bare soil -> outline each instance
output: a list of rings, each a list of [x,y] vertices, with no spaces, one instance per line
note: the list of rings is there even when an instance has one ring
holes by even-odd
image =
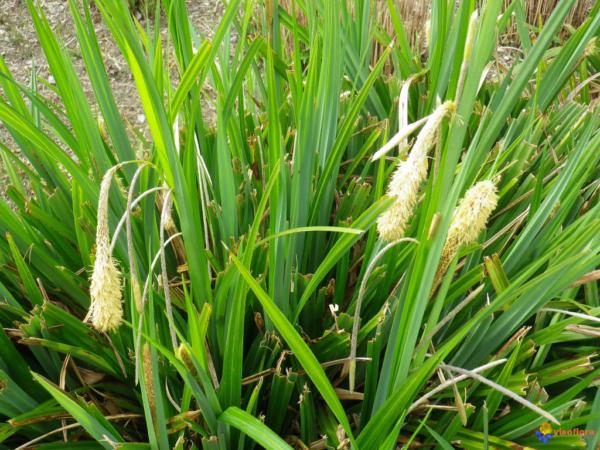
[[[33,73],[41,81],[52,84],[53,80],[50,75],[29,14],[26,0],[0,0],[0,53],[16,80],[23,84],[29,84]],[[92,15],[96,31],[116,100],[124,120],[132,126],[143,128],[144,119],[132,77],[124,60],[103,22],[98,11],[92,9]],[[73,61],[83,86],[90,100],[90,104],[95,105],[91,88],[79,50],[75,32],[71,19],[67,0],[40,0],[39,3],[58,38],[63,42]],[[223,5],[221,0],[187,0],[190,19],[198,32],[202,37],[211,37],[223,13]],[[4,127],[0,123],[0,142],[15,150],[15,145]],[[4,194],[7,182],[5,174],[0,161],[0,195]],[[145,19],[140,11],[135,11],[137,18],[145,25]],[[163,17],[161,33],[166,36],[166,21]],[[42,82],[39,89],[51,95],[49,90],[44,90]],[[207,105],[208,114],[211,115],[211,106]],[[173,76],[177,78],[176,70],[173,66]]]

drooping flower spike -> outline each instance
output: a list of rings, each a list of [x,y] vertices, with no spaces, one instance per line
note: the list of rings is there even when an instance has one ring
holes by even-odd
[[[438,107],[429,118],[419,133],[410,153],[407,159],[399,163],[388,186],[387,196],[394,198],[394,203],[379,218],[377,222],[378,233],[383,240],[390,242],[402,238],[417,202],[420,186],[427,177],[428,165],[428,153],[435,144],[438,134],[439,127],[443,118],[455,110],[455,103],[447,102]]]
[[[122,293],[121,274],[113,257],[110,248],[110,241],[108,221],[108,208],[109,194],[112,178],[119,166],[115,166],[105,173],[101,184],[97,215],[96,248],[95,262],[91,278],[90,291],[91,303],[88,315],[94,328],[102,332],[114,331],[120,326],[123,314],[122,303]]]
[[[442,253],[438,270],[435,278],[434,289],[436,288],[451,262],[461,247],[475,242],[480,234],[485,228],[488,220],[497,205],[498,198],[495,184],[489,180],[485,180],[477,183],[467,191],[455,210],[452,219]]]
[[[427,176],[428,165],[427,156],[423,154],[417,154],[411,153],[408,159],[398,164],[397,168],[393,175],[388,188],[388,196],[393,197],[395,201],[379,218],[377,222],[377,229],[379,234],[382,239],[388,242],[394,241],[403,237],[405,233],[405,229],[409,221],[418,199],[418,194],[420,186]]]

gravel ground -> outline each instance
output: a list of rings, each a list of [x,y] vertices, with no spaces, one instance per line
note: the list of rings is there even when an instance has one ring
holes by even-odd
[[[41,80],[52,83],[45,61],[43,53],[39,45],[28,10],[26,0],[0,0],[0,53],[17,81],[27,84],[31,78],[32,68],[35,67],[36,76]],[[124,119],[135,127],[143,123],[143,117],[133,80],[125,62],[102,21],[98,11],[93,10],[92,15],[115,97]],[[84,63],[79,54],[75,32],[70,16],[67,0],[39,0],[53,29],[73,57],[75,67],[92,104],[95,104],[88,79],[85,72]],[[222,14],[223,8],[221,0],[188,0],[189,15],[197,31],[203,36],[210,37]],[[0,123],[0,140],[10,148],[15,149],[14,143]],[[0,195],[6,190],[6,177],[0,163]],[[166,19],[161,21],[163,28],[162,33],[166,36]],[[141,13],[137,12],[138,18],[144,23]],[[174,79],[177,74],[173,68]],[[40,82],[40,91],[44,88]],[[207,112],[210,114],[210,104]]]

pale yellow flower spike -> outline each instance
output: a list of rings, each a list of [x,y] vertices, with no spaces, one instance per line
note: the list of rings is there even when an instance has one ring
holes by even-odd
[[[434,283],[434,290],[441,280],[449,265],[461,246],[470,244],[476,241],[479,235],[486,227],[487,222],[491,214],[497,206],[497,189],[493,182],[489,180],[485,180],[477,183],[466,192],[464,197],[459,203],[453,215],[452,220],[442,252],[439,268]]]
[[[101,184],[97,218],[96,243],[96,253],[90,288],[91,303],[89,313],[93,327],[102,332],[113,331],[120,326],[123,313],[122,306],[121,275],[115,260],[112,256],[110,249],[110,242],[108,222],[108,207],[109,193],[112,177],[119,166],[115,166],[105,174]]]
[[[427,155],[436,142],[438,130],[443,117],[455,111],[455,103],[447,102],[438,107],[430,117],[420,132],[407,159],[399,163],[393,175],[388,188],[387,195],[395,200],[391,207],[386,210],[378,219],[377,224],[378,233],[383,240],[390,242],[402,238],[415,206],[418,200],[419,187],[427,177],[428,165]]]
[[[438,130],[443,118],[446,116],[454,113],[456,109],[456,104],[451,101],[447,101],[436,108],[418,135],[412,150],[411,153],[421,153],[426,155],[435,144],[438,134]]]
[[[395,198],[395,202],[380,216],[377,223],[377,227],[380,237],[386,241],[390,242],[402,238],[413,211],[418,199],[418,194],[420,185],[427,176],[428,163],[426,155],[419,153],[411,153],[408,159],[400,163],[393,175],[388,188],[388,196]]]

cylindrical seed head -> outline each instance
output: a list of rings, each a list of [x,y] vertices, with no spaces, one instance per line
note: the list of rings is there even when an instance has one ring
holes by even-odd
[[[428,164],[426,155],[411,153],[408,159],[400,163],[393,175],[389,185],[387,194],[395,199],[394,203],[378,218],[377,225],[378,232],[381,238],[389,242],[402,238],[404,236],[406,228],[418,199],[418,194],[420,185],[427,176],[427,172]]]
[[[394,198],[394,202],[379,218],[377,222],[378,233],[383,240],[390,242],[402,238],[405,233],[407,225],[413,213],[414,208],[417,203],[420,186],[427,177],[428,165],[427,156],[431,148],[435,145],[439,127],[443,118],[455,110],[455,104],[451,102],[445,102],[436,109],[419,133],[407,160],[399,163],[388,186],[387,196]]]
[[[455,210],[453,215],[452,220],[442,252],[439,268],[435,280],[434,287],[437,287],[449,265],[461,246],[470,244],[476,241],[480,233],[485,229],[488,219],[496,207],[498,198],[496,187],[493,182],[489,180],[485,180],[477,183],[467,191]]]
[[[89,312],[92,324],[96,329],[102,332],[113,331],[118,328],[122,320],[123,311],[122,306],[121,275],[115,260],[112,256],[110,249],[110,242],[108,222],[108,206],[109,192],[112,176],[118,167],[114,167],[107,172],[102,181],[99,198],[96,237],[96,251],[94,267],[91,278],[90,291],[91,303]]]

